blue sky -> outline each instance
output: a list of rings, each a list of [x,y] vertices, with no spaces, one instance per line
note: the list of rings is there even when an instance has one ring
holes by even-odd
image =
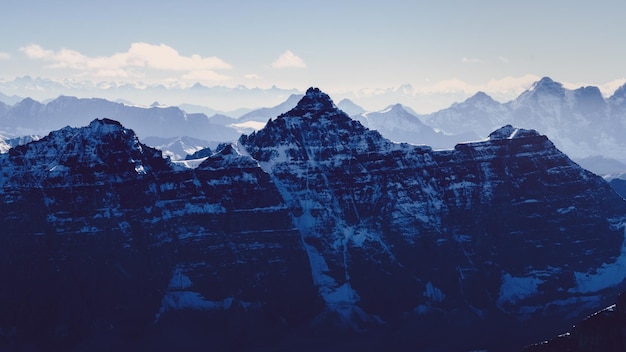
[[[302,90],[310,86],[318,86],[331,94],[352,91],[368,92],[405,86],[416,95],[460,93],[464,96],[481,89],[500,99],[512,98],[542,76],[549,76],[567,86],[598,85],[606,95],[625,82],[626,75],[622,69],[626,48],[623,44],[625,1],[466,1],[350,1],[162,1],[44,1],[22,0],[3,5],[0,27],[3,37],[0,43],[0,80],[10,80],[23,75],[47,78],[173,85],[190,85],[197,82],[207,85],[296,88]]]

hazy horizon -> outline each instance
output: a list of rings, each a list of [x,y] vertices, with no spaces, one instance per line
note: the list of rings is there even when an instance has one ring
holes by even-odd
[[[27,76],[60,82],[107,82],[115,84],[154,85],[176,88],[192,86],[197,83],[210,87],[220,86],[268,89],[272,86],[302,92],[311,86],[319,87],[338,100],[348,98],[370,110],[381,110],[387,105],[399,102],[421,113],[433,112],[482,91],[500,101],[511,100],[543,76],[548,76],[570,88],[591,85],[598,86],[606,97],[626,81],[620,62],[626,51],[619,43],[625,26],[621,18],[626,4],[606,1],[586,3],[528,1],[521,3],[445,1],[436,3],[421,1],[358,1],[300,3],[273,1],[260,3],[252,1],[222,2],[181,1],[174,3],[104,1],[52,3],[39,0],[18,2],[7,7],[0,28],[7,34],[0,45],[0,91],[8,95],[26,95],[5,86],[17,78]],[[59,95],[96,96],[113,100],[125,99],[147,105],[149,97],[105,96],[76,88],[47,92],[40,87],[31,87],[29,95],[46,94],[46,100]],[[209,100],[201,105],[221,110],[270,106],[285,98],[276,96],[261,105],[254,101],[219,106]],[[197,101],[164,101],[170,106]]]

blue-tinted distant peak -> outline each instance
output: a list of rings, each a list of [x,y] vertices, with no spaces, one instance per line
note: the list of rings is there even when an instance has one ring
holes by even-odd
[[[389,106],[387,110],[394,111],[403,112],[401,111],[406,112],[406,110],[402,104],[398,103],[395,104],[390,106]]]
[[[350,116],[364,113],[367,111],[349,99],[342,99],[337,105],[342,111],[346,112]]]
[[[494,101],[489,95],[482,91],[478,91],[478,92],[466,100],[466,102],[473,103],[495,103],[495,99]]]
[[[555,95],[561,95],[564,93],[563,86],[561,83],[553,81],[550,77],[543,77],[542,79],[534,83],[531,90],[537,93],[545,93]]]
[[[587,86],[576,89],[577,95],[594,96],[602,96],[601,92],[599,88],[595,86]]]

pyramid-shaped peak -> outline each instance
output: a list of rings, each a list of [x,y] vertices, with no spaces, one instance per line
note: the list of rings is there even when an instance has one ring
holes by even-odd
[[[560,83],[556,82],[549,77],[546,76],[542,78],[539,81],[535,82],[535,85],[539,86],[544,85],[551,85],[556,84],[561,85]]]
[[[381,112],[386,112],[390,111],[399,112],[406,111],[403,106],[399,103],[397,103],[389,106]]]
[[[350,116],[355,115],[361,114],[366,112],[366,110],[349,99],[345,98],[340,101],[340,102],[336,104],[338,108],[345,112]]]
[[[548,77],[544,77],[538,81],[533,84],[532,90],[538,92],[561,93],[563,90],[563,85],[560,83],[555,81]]]
[[[391,113],[398,115],[413,115],[406,107],[399,103],[398,103],[391,105],[384,109],[378,112],[378,113],[382,114]],[[369,116],[372,113],[368,113]]]
[[[465,101],[469,102],[496,102],[489,95],[482,91],[479,91]]]
[[[321,111],[337,109],[331,98],[327,94],[323,92],[318,88],[310,87],[306,92],[304,97],[299,101],[297,105],[294,109],[296,111]]]

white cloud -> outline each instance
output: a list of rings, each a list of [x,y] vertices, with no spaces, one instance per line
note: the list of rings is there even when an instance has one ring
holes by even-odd
[[[0,53],[0,60],[9,60],[11,57],[11,55],[7,53],[1,52]]]
[[[233,67],[231,65],[216,57],[202,57],[196,54],[189,57],[182,56],[174,49],[164,44],[158,46],[145,43],[133,43],[127,53],[122,54],[128,57],[128,62],[132,63],[139,67],[144,66],[157,69],[186,71],[187,70],[200,70],[229,69]]]
[[[128,51],[115,53],[109,56],[89,57],[71,49],[63,49],[56,51],[45,49],[34,43],[19,49],[29,58],[49,62],[49,68],[63,68],[89,72],[95,76],[122,77],[137,76],[129,70],[136,69],[150,69],[168,71],[177,71],[188,72],[187,76],[193,72],[201,72],[195,74],[209,77],[212,70],[233,68],[232,66],[219,58],[215,57],[203,57],[199,55],[183,56],[175,49],[164,44],[156,45],[145,43],[132,43]],[[214,77],[222,80],[224,76],[214,73]]]
[[[249,79],[260,79],[262,78],[258,75],[256,74],[248,74],[244,75],[244,78]]]
[[[287,50],[278,57],[272,64],[272,68],[306,68],[305,62],[299,57],[289,50]]]
[[[485,85],[480,86],[482,91],[492,94],[503,96],[516,96],[529,88],[537,81],[541,79],[538,75],[527,74],[520,77],[513,77],[509,76],[498,79],[489,80]]]
[[[464,63],[481,63],[484,61],[478,58],[473,58],[463,57],[461,61]]]
[[[608,97],[614,94],[616,90],[626,84],[626,78],[620,78],[622,79],[617,79],[606,83],[599,86],[599,88],[604,95]]]
[[[504,63],[509,63],[510,61],[509,59],[503,56],[498,56],[498,60]]]

